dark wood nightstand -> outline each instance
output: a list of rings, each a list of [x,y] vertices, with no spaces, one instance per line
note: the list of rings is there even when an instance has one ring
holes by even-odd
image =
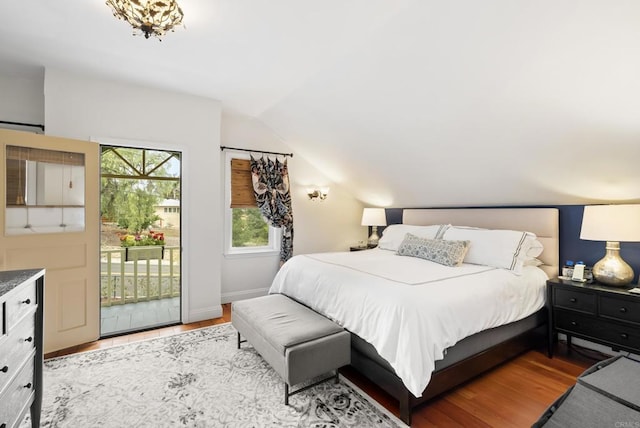
[[[369,245],[365,246],[352,246],[350,247],[350,251],[359,251],[376,248],[378,246],[376,245]]]
[[[547,296],[549,312],[548,353],[552,357],[555,335],[558,331],[567,335],[567,343],[570,347],[572,336],[584,339],[611,347],[614,351],[621,350],[640,354],[640,295],[628,293],[633,286],[621,288],[611,287],[596,283],[589,284],[557,279],[547,280]]]

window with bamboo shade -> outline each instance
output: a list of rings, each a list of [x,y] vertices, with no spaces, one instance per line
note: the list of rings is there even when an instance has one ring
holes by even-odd
[[[231,208],[256,208],[257,206],[256,200],[254,195],[251,172],[251,165],[249,159],[244,159],[232,158],[231,161]]]
[[[258,249],[272,248],[276,240],[267,223],[262,216],[254,195],[251,171],[251,163],[249,159],[232,157],[227,165],[229,169],[230,185],[230,212],[231,240],[229,247],[231,251],[251,251]]]

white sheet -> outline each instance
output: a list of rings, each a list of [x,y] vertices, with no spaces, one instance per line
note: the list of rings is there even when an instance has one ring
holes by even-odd
[[[418,258],[397,256],[394,252],[378,249],[366,251],[343,253],[326,253],[295,256],[285,263],[275,277],[269,292],[285,294],[311,307],[372,344],[381,356],[389,362],[405,385],[416,397],[420,397],[431,377],[436,361],[443,358],[446,349],[466,337],[480,331],[522,319],[544,306],[546,274],[537,267],[525,266],[521,277],[502,269],[466,264],[459,267],[448,267]]]

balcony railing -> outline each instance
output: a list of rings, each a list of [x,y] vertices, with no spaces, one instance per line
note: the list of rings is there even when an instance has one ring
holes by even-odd
[[[175,297],[180,296],[180,246],[165,246],[162,258],[157,258],[132,261],[126,261],[125,248],[109,250],[105,249],[101,250],[101,306],[109,306]]]

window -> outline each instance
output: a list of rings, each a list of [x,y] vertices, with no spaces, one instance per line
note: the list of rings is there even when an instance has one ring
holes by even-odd
[[[225,158],[226,186],[226,210],[225,245],[227,254],[243,254],[270,253],[279,251],[279,228],[270,227],[261,214],[254,197],[251,175],[249,155],[228,152]]]

